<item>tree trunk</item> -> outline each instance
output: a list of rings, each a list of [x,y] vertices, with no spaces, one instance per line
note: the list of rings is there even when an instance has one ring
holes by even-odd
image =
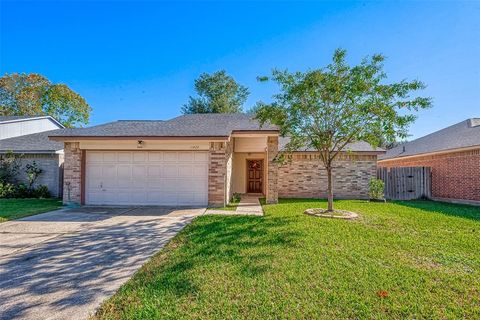
[[[327,191],[328,207],[328,211],[333,211],[333,195],[332,176],[332,169],[330,166],[326,168],[327,172],[327,176],[328,182]]]

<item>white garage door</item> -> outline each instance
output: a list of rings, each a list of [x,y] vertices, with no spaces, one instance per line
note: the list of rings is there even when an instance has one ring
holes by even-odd
[[[86,151],[86,169],[85,200],[86,204],[103,205],[206,205],[208,201],[208,152],[192,151]]]

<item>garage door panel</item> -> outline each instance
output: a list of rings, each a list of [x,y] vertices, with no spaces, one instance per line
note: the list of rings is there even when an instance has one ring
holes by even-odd
[[[163,166],[162,175],[167,178],[177,177],[178,175],[178,165],[174,164],[166,164]]]
[[[193,174],[193,166],[191,165],[179,165],[178,168],[178,176],[181,177],[191,177]]]
[[[146,181],[146,187],[149,189],[154,189],[158,191],[166,191],[167,189],[166,187],[167,181],[163,179],[159,179],[155,180],[154,179],[150,179]]]
[[[163,161],[178,161],[178,152],[164,152],[163,157]]]
[[[195,177],[204,177],[208,175],[208,165],[204,164],[206,165],[194,165],[192,168],[192,176]]]
[[[90,202],[95,204],[96,203],[103,203],[103,193],[94,192],[90,192],[86,195]]]
[[[102,166],[102,172],[101,177],[104,179],[115,179],[117,174],[117,170],[116,166],[110,165],[105,165],[107,166]]]
[[[148,152],[148,157],[147,155],[148,161],[149,162],[159,162],[163,160],[163,153],[161,152]]]
[[[117,153],[115,152],[103,152],[103,162],[116,162],[117,158]]]
[[[146,162],[147,158],[147,153],[145,152],[133,152],[133,163],[141,163]]]
[[[112,151],[87,151],[86,184],[86,204],[102,204],[111,205],[115,204],[152,205],[206,205],[208,198],[208,153],[191,151]]]
[[[193,153],[194,157],[194,161],[208,162],[208,153],[204,152],[195,152]]]
[[[144,165],[133,165],[132,168],[132,176],[136,178],[142,177],[142,178],[146,177],[147,167]]]
[[[178,161],[183,162],[193,162],[194,160],[194,153],[192,152],[179,152],[178,155]]]
[[[88,179],[86,186],[88,189],[93,190],[95,188],[100,189],[100,187],[102,183],[102,179],[100,178],[96,179]]]
[[[117,155],[117,161],[120,162],[126,162],[130,163],[132,160],[132,152],[118,152]]]
[[[149,165],[147,168],[149,178],[150,177],[161,177],[162,175],[163,167],[159,165]]]
[[[102,163],[103,161],[103,153],[101,152],[88,152],[87,154],[86,161],[88,161],[90,163],[94,162],[98,162]]]
[[[118,179],[131,179],[132,177],[132,166],[130,165],[118,165],[117,168],[117,175]]]

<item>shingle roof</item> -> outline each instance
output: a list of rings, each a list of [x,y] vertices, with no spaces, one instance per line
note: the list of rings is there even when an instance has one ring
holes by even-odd
[[[356,142],[348,144],[343,150],[345,151],[360,152],[376,152],[381,153],[385,152],[385,150],[381,148],[375,148],[368,143],[364,141],[358,141],[360,142]],[[285,147],[287,143],[291,140],[287,137],[280,137],[279,140],[279,150],[285,150]],[[302,148],[296,151],[300,152],[304,151],[308,152],[311,152],[318,151],[311,148]]]
[[[380,160],[414,155],[448,150],[476,146],[480,146],[480,118],[471,118],[417,139],[403,144],[389,150],[383,155],[378,158]]]
[[[234,131],[277,130],[277,127],[270,125],[265,125],[261,128],[258,121],[252,119],[252,115],[244,114],[191,114],[180,116],[167,121],[155,120],[131,120],[133,121],[123,120],[86,128],[65,129],[57,131],[49,136],[72,137],[130,137],[188,137],[217,136],[225,137],[230,135]]]
[[[24,152],[27,153],[49,153],[58,151],[64,149],[63,142],[57,142],[49,140],[48,136],[57,131],[63,129],[57,129],[59,130],[54,130],[31,134],[15,137],[0,140],[0,152],[4,152],[11,151],[18,153]]]

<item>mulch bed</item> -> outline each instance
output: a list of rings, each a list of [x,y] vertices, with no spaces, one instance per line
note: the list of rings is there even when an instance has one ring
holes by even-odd
[[[308,209],[304,211],[304,213],[310,215],[323,218],[348,219],[346,220],[358,218],[358,214],[354,212],[344,210],[340,210],[328,211],[326,209],[316,208],[311,208],[313,209]]]

